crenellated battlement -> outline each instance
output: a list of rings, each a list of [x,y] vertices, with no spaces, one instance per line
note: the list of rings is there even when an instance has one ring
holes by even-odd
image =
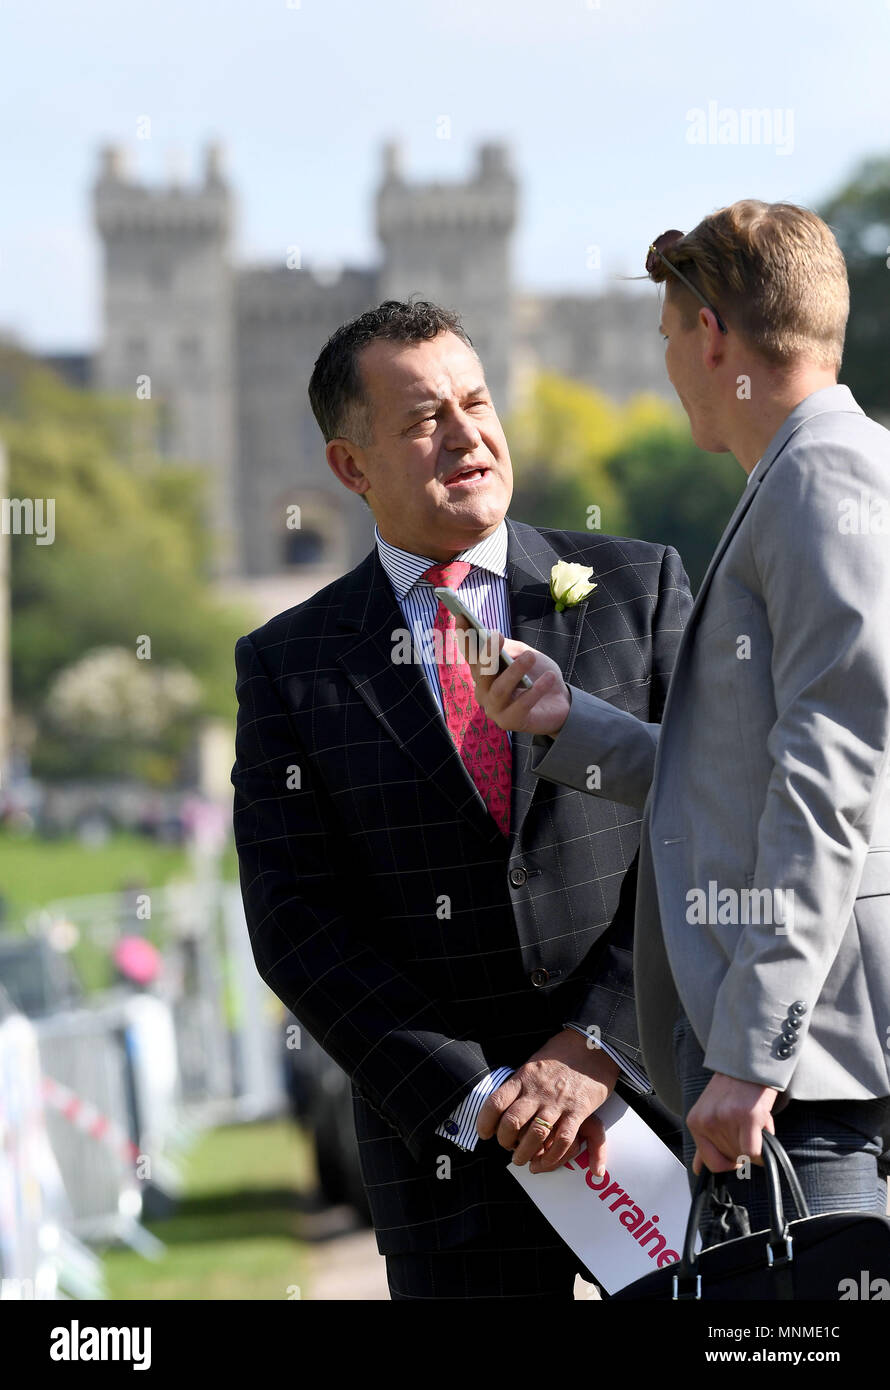
[[[422,235],[435,234],[447,229],[473,236],[481,233],[507,237],[515,227],[518,199],[518,186],[510,164],[507,147],[494,143],[482,145],[478,150],[475,171],[463,182],[408,182],[403,176],[401,150],[397,144],[391,143],[384,148],[383,176],[376,200],[376,222],[378,234],[385,245],[389,238],[409,231]]]
[[[218,145],[210,144],[205,151],[202,183],[183,186],[175,182],[162,186],[153,186],[133,180],[126,152],[121,147],[109,146],[102,151],[99,174],[93,189],[94,207],[97,225],[102,235],[108,237],[137,233],[153,235],[182,231],[217,235],[227,240],[231,228],[232,196],[221,172],[221,151]]]

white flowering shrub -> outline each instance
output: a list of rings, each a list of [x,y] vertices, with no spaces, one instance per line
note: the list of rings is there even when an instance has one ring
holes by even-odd
[[[105,741],[124,740],[151,742],[158,740],[176,723],[196,711],[200,698],[200,684],[191,673],[179,665],[158,666],[153,662],[140,660],[123,646],[95,649],[57,674],[49,688],[46,703],[47,718],[60,733]]]

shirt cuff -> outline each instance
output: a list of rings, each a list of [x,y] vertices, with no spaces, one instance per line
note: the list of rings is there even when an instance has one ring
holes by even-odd
[[[631,1060],[627,1058],[617,1050],[604,1041],[600,1041],[599,1046],[618,1065],[621,1070],[624,1081],[636,1092],[643,1095],[649,1095],[653,1093],[652,1085],[645,1073]]]
[[[479,1138],[476,1128],[476,1119],[486,1099],[494,1091],[516,1070],[511,1067],[500,1067],[481,1079],[458,1105],[448,1118],[436,1127],[435,1133],[450,1140],[463,1150],[474,1151]]]
[[[588,1036],[588,1045],[603,1051],[619,1066],[624,1080],[632,1089],[640,1094],[647,1095],[653,1094],[653,1088],[645,1072],[621,1052],[602,1039],[598,1026],[594,1025],[585,1026],[571,1020],[563,1026]]]

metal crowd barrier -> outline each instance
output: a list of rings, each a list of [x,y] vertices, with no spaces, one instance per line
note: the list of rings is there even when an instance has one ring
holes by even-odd
[[[205,1125],[280,1113],[286,1104],[280,1054],[280,1007],[255,970],[237,886],[210,880],[151,891],[151,938],[161,949],[164,968],[156,982],[141,991],[121,981],[73,1008],[60,993],[55,1012],[42,1012],[40,990],[33,994],[37,1017],[0,1010],[0,1279],[0,1297],[101,1297],[101,1272],[86,1245],[122,1241],[149,1258],[158,1258],[164,1247],[140,1222],[180,1191],[180,1157]],[[50,904],[27,921],[27,934],[51,940],[60,922],[108,952],[122,930],[134,932],[133,920],[122,923],[120,895],[110,894]]]
[[[99,1010],[84,1009],[56,1014],[35,1022],[49,1137],[62,1176],[73,1216],[69,1229],[84,1241],[107,1242],[120,1239],[138,1246],[142,1244],[138,1222],[142,1209],[142,1191],[136,1175],[139,1152],[135,1080],[127,1053],[125,1008],[113,1005]]]
[[[38,1041],[33,1024],[0,997],[0,1300],[71,1298],[95,1299],[107,1296],[100,1261],[70,1233],[73,1214],[49,1136],[43,1094]]]

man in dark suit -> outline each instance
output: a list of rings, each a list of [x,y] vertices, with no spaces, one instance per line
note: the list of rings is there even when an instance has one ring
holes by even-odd
[[[246,915],[258,969],[271,988],[351,1077],[363,1175],[393,1298],[480,1297],[571,1299],[579,1262],[508,1173],[507,1152],[536,1171],[552,1171],[586,1144],[594,1167],[605,1159],[604,1131],[595,1113],[614,1087],[679,1147],[678,1125],[650,1095],[641,1071],[631,969],[638,812],[536,778],[529,768],[530,738],[497,731],[478,705],[453,619],[434,594],[436,584],[455,588],[480,621],[553,656],[566,679],[641,718],[658,722],[691,596],[682,564],[672,548],[585,532],[542,531],[504,517],[513,491],[509,450],[477,356],[456,315],[430,304],[389,301],[339,329],[321,351],[310,385],[312,406],[327,443],[326,460],[345,487],[366,499],[376,518],[375,548],[353,571],[238,642],[235,829]],[[559,561],[583,567],[588,597],[559,608],[551,594],[551,573]]]

